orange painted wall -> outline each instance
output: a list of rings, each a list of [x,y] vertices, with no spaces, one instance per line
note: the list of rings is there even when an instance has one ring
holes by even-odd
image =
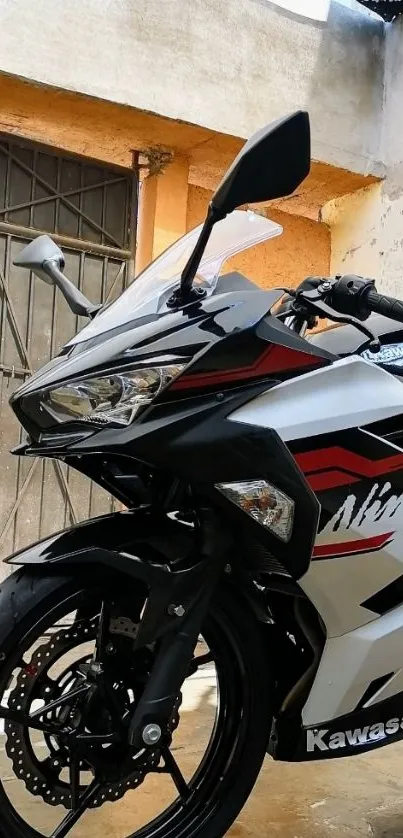
[[[231,145],[235,139],[198,128],[119,106],[70,93],[36,86],[0,74],[0,131],[54,146],[66,151],[129,167],[132,160],[132,149],[146,148],[162,142],[175,149],[174,161],[156,185],[155,228],[149,248],[149,257],[154,256],[175,238],[202,221],[211,195],[211,191],[190,182],[196,160],[200,176],[208,162],[215,161],[216,175],[222,175],[220,164],[226,166],[235,152]],[[330,266],[330,235],[328,227],[304,216],[271,208],[268,216],[282,225],[285,231],[282,236],[237,256],[230,263],[230,268],[243,272],[263,286],[294,285],[309,274],[328,274]],[[344,178],[347,174],[326,166],[321,182],[329,185],[330,194],[322,190],[315,205],[336,194],[335,176]],[[224,162],[220,156],[226,143],[231,146]],[[207,158],[199,158],[203,149]],[[301,204],[297,211],[306,212]],[[189,163],[189,179],[185,173]],[[312,185],[307,194],[312,195]]]
[[[271,287],[284,285],[295,286],[308,275],[328,275],[330,270],[331,245],[329,227],[306,218],[271,209],[267,213],[269,218],[283,226],[283,234],[272,240],[254,247],[232,258],[227,264],[226,268],[240,271],[263,287]],[[203,221],[206,209],[211,193],[199,187],[189,186],[188,197],[187,228],[190,229]]]

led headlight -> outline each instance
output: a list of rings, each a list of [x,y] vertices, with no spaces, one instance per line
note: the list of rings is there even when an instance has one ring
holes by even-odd
[[[106,424],[110,422],[127,425],[131,422],[143,407],[151,403],[161,390],[180,374],[186,364],[170,364],[170,365],[146,368],[96,377],[74,380],[42,393],[41,406],[58,422],[68,422],[79,420],[99,424]]]
[[[241,508],[254,519],[269,530],[285,543],[289,541],[292,533],[294,514],[294,501],[276,487],[264,480],[250,480],[246,481],[216,484],[216,488],[220,491],[231,501]]]

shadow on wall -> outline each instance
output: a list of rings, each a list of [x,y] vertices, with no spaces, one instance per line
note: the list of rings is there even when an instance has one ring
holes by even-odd
[[[385,26],[382,20],[366,13],[347,8],[338,2],[331,2],[327,21],[321,25],[320,47],[316,56],[316,63],[312,73],[310,94],[307,106],[310,113],[313,139],[313,156],[321,146],[322,126],[334,125],[343,136],[348,154],[347,164],[350,169],[365,174],[378,172],[381,176],[385,173],[383,139],[385,62],[386,58]],[[376,183],[351,193],[342,195],[323,206],[322,219],[329,229],[331,238],[331,251],[330,270],[331,274],[351,272],[381,278],[382,246],[380,242],[380,225],[383,185]],[[337,148],[330,148],[326,157],[336,156]]]
[[[385,48],[384,23],[379,19],[374,19],[363,13],[354,11],[333,0],[330,5],[326,22],[319,24],[321,31],[320,44],[312,71],[310,92],[306,106],[310,114],[313,143],[313,158],[334,160],[336,166],[339,149],[331,145],[328,138],[332,136],[342,137],[346,154],[346,168],[365,174],[382,174],[381,145]],[[319,151],[326,146],[326,154],[322,156]]]
[[[356,15],[334,3],[330,11],[338,23],[330,22],[331,31],[336,32],[337,42],[345,59],[356,46],[356,65],[365,81],[361,86],[361,92],[357,107],[357,119],[366,118],[370,124],[371,107],[377,119],[377,131],[368,135],[361,159],[361,167],[367,154],[367,171],[378,167],[384,178],[383,182],[369,186],[330,202],[323,208],[323,221],[328,224],[331,232],[331,272],[350,272],[375,277],[379,290],[402,299],[403,253],[403,154],[401,138],[403,124],[401,102],[403,79],[403,18],[387,25],[365,16]],[[322,97],[327,97],[328,107],[332,107],[332,99],[329,95],[329,77],[323,77],[323,58],[328,52],[329,31],[327,26],[323,32],[321,48],[322,57],[318,58],[317,70],[312,79],[311,112],[314,133],[318,117],[315,107],[319,97],[318,88],[323,83]],[[335,74],[336,95],[340,94],[340,84]],[[383,84],[381,94],[378,89],[381,80]]]

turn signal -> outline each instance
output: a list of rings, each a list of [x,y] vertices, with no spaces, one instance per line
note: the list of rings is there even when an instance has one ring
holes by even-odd
[[[289,542],[292,533],[294,516],[294,501],[270,483],[264,480],[251,480],[245,481],[216,484],[216,488],[230,500],[242,509],[260,524],[268,529],[283,542]]]

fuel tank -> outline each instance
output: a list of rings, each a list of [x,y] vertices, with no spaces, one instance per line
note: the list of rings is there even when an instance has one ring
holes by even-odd
[[[319,349],[325,350],[341,357],[347,357],[353,355],[359,355],[394,374],[403,377],[403,329],[401,323],[379,315],[373,315],[366,321],[366,325],[380,341],[381,347],[380,352],[373,352],[368,349],[367,340],[355,327],[348,324],[330,328],[310,336],[308,340]]]

